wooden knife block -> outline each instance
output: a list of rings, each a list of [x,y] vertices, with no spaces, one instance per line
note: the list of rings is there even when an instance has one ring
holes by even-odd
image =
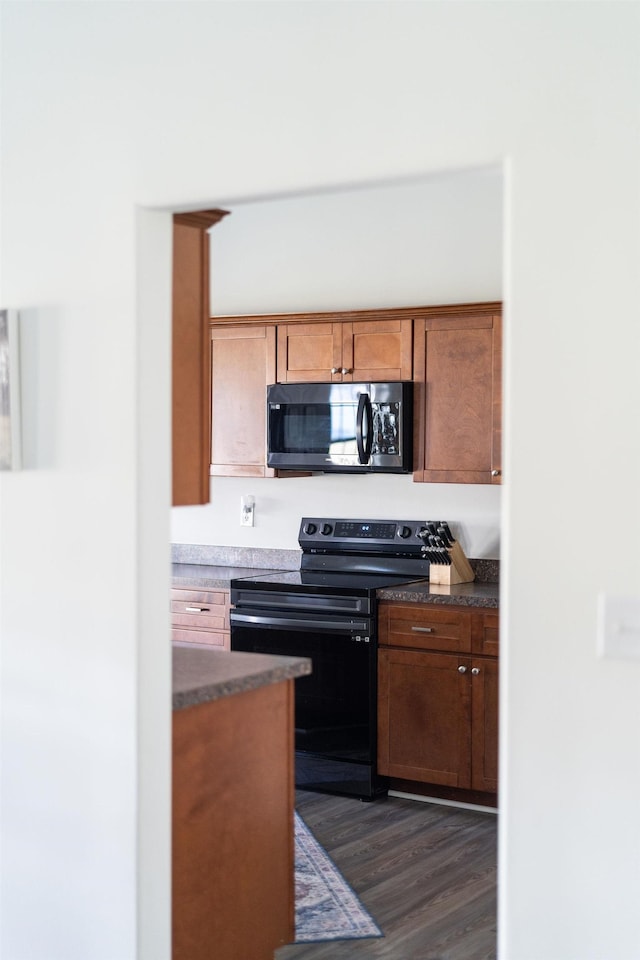
[[[429,569],[429,579],[430,583],[439,584],[453,584],[471,582],[475,580],[475,574],[464,553],[457,540],[448,551],[452,562],[450,565],[444,564],[435,564],[431,563]]]

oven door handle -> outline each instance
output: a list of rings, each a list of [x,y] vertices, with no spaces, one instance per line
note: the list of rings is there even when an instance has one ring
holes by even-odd
[[[356,440],[359,460],[360,464],[367,464],[370,458],[373,438],[372,407],[370,398],[367,393],[359,394],[356,418]],[[363,428],[364,426],[365,415],[367,420],[367,430],[365,435]]]
[[[302,629],[310,632],[329,631],[335,633],[351,634],[360,632],[369,637],[371,633],[371,621],[367,619],[326,619],[314,617],[306,618],[267,616],[239,613],[232,611],[230,615],[231,624],[244,624],[259,627],[298,630]]]

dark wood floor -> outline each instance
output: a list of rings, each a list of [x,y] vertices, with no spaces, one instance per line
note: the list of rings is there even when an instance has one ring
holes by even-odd
[[[465,960],[493,960],[496,956],[496,852],[497,817],[493,814],[391,797],[370,803],[308,792],[297,792],[296,808],[358,895],[384,933],[384,938],[286,946],[276,951],[275,960]]]

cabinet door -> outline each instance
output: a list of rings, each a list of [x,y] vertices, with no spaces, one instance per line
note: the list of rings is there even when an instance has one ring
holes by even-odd
[[[411,380],[413,367],[412,358],[412,321],[408,319],[380,320],[345,322],[341,324],[342,330],[342,380],[347,381],[384,381]]]
[[[278,382],[334,381],[338,382],[411,380],[413,363],[412,352],[413,322],[409,319],[383,319],[364,321],[319,322],[278,325]]]
[[[478,790],[496,792],[498,780],[498,661],[494,659],[476,659],[472,663],[472,788]]]
[[[379,648],[379,663],[378,770],[382,775],[454,787],[469,788],[471,781],[471,706],[470,659],[448,654],[431,653]]]
[[[485,611],[475,612],[471,615],[471,647],[472,653],[481,655],[498,656],[499,652],[499,614],[497,610],[489,612]]]
[[[290,323],[278,326],[277,337],[278,342],[277,373],[278,382],[315,382],[342,381],[342,358],[341,323]]]
[[[242,327],[211,326],[211,453],[210,474],[217,476],[244,476],[257,477],[274,476],[274,471],[266,467],[266,385],[275,382],[276,355],[275,348],[275,330],[273,326],[254,325]]]
[[[501,475],[501,365],[502,343],[500,314],[480,314],[476,316],[433,317],[417,321],[415,332],[414,371],[416,402],[416,428],[415,437],[418,467],[413,480],[425,482],[499,483]]]

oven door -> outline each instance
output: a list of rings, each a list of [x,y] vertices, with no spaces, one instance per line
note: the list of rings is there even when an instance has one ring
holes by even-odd
[[[312,662],[312,674],[295,680],[295,719],[296,787],[353,795],[369,800],[380,791],[375,776],[376,748],[376,643],[374,618],[277,610],[252,611],[246,608],[231,610],[231,649],[274,655],[309,657]]]

